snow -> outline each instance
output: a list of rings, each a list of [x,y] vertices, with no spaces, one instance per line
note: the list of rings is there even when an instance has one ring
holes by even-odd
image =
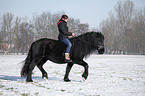
[[[33,81],[35,82],[29,83],[25,82],[25,78],[20,78],[20,73],[22,65],[22,61],[26,58],[26,55],[0,55],[0,95],[5,96],[145,96],[145,56],[143,55],[91,55],[88,59],[84,60],[89,64],[89,74],[88,78],[84,83],[82,80],[83,67],[78,65],[74,65],[70,73],[70,76],[71,82],[64,82],[63,79],[64,73],[65,75],[66,64],[60,65],[49,61],[44,65],[44,69],[48,72],[48,77],[50,78],[46,81],[41,78],[41,73],[37,67],[36,66],[33,72]]]

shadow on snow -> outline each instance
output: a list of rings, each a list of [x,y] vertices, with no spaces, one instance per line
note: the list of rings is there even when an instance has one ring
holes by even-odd
[[[25,77],[13,76],[0,75],[0,80],[4,80],[15,81],[24,81],[25,79]],[[48,80],[52,80],[63,81],[59,78],[53,77],[49,77]],[[42,80],[43,81],[45,79],[41,79],[43,78],[39,76],[34,76],[33,79],[36,80]]]

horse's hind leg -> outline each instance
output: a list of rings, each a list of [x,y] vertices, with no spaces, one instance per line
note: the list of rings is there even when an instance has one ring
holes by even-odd
[[[64,81],[69,82],[70,82],[69,77],[68,79],[69,73],[73,65],[73,63],[68,63],[66,68],[66,72],[64,77]]]
[[[29,66],[29,70],[26,81],[29,82],[33,82],[32,78],[31,74],[32,76],[32,72],[35,66],[40,62],[41,62],[42,58],[43,57],[39,56],[35,58],[34,58]],[[40,59],[40,57],[41,57],[41,58]]]
[[[29,66],[29,70],[26,81],[29,82],[33,82],[31,75],[32,75],[32,72],[35,66],[39,61],[40,60],[38,60],[35,58],[34,58]]]
[[[37,66],[42,73],[42,78],[46,77],[44,78],[48,79],[48,77],[47,73],[43,68],[44,63],[46,63],[47,59],[43,58],[38,64]]]

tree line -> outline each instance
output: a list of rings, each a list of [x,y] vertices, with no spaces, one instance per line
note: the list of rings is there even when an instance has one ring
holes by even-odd
[[[100,23],[100,27],[99,29],[101,30],[105,37],[105,45],[106,53],[113,54],[113,53],[130,54],[145,54],[145,7],[139,9],[135,8],[134,4],[131,0],[127,0],[125,1],[118,1],[113,10],[109,12],[109,17],[105,20],[104,20]],[[8,51],[8,52],[21,53],[27,53],[32,42],[41,38],[44,38],[57,39],[58,34],[57,23],[60,18],[66,12],[60,12],[53,14],[49,12],[44,12],[40,15],[36,14],[35,13],[31,19],[24,17],[15,17],[14,14],[7,12],[0,16],[0,53],[2,49]],[[89,24],[85,23],[85,24],[81,23],[79,19],[71,18],[69,18],[68,23],[69,31],[79,35],[88,31],[89,29]],[[7,44],[8,46],[6,47],[3,45]]]
[[[109,17],[105,20],[102,21],[100,25],[101,27],[101,29],[105,36],[105,42],[106,52],[109,53],[114,53],[131,54],[145,54],[145,6],[143,10],[143,8],[138,9],[136,8],[135,7],[133,2],[129,0],[125,0],[127,1],[118,1],[118,2],[115,6],[113,11],[109,12]]]
[[[43,38],[57,39],[58,34],[57,23],[59,19],[60,19],[63,14],[66,14],[63,12],[59,12],[55,14],[51,14],[50,12],[44,12],[40,15],[34,14],[32,19],[16,17],[15,18],[14,14],[10,13],[4,13],[0,18],[0,45],[8,44],[9,49],[5,48],[7,49],[2,48],[2,46],[1,45],[0,50],[2,50],[2,49],[9,52],[20,53],[27,53],[28,50],[32,42],[38,39]],[[68,23],[70,33],[71,32],[73,32],[78,35],[83,33],[89,30],[89,26],[86,22],[86,24],[81,23],[79,19],[69,18]]]

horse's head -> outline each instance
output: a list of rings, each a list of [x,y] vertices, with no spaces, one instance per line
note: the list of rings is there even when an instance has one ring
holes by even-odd
[[[99,54],[103,54],[105,50],[104,45],[104,36],[101,32],[97,32],[96,35],[96,42],[95,40],[97,47],[98,45],[98,49],[97,49]]]

